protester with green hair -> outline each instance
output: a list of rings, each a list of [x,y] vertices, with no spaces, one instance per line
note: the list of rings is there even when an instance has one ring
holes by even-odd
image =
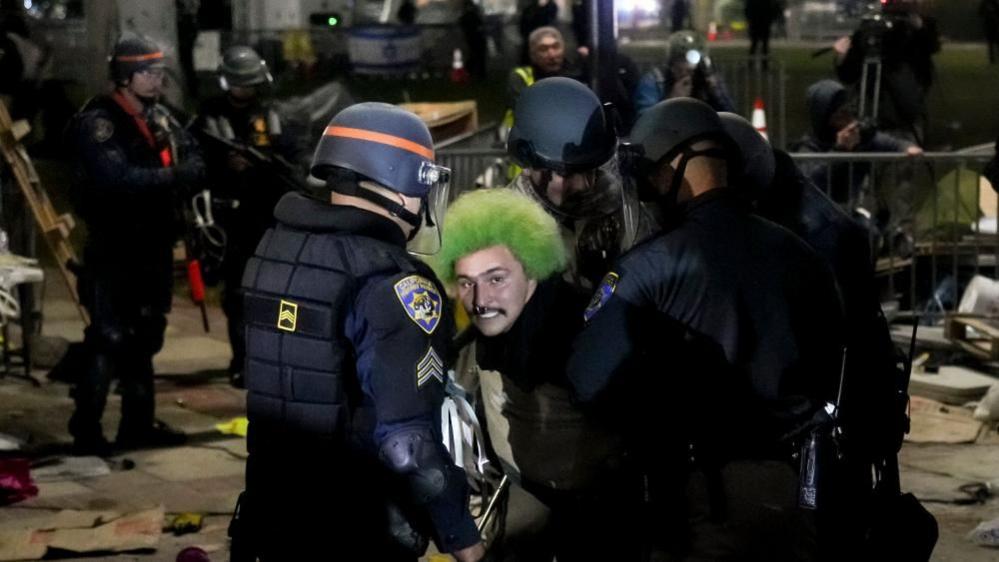
[[[529,515],[532,524],[511,526],[500,542],[489,547],[493,554],[527,560],[625,560],[627,550],[638,543],[634,530],[640,527],[629,515],[639,512],[634,480],[622,476],[621,444],[599,424],[583,415],[571,402],[564,373],[573,338],[581,328],[588,297],[561,278],[568,259],[558,224],[533,198],[512,189],[488,189],[466,193],[451,205],[444,218],[442,246],[435,263],[439,277],[451,287],[473,324],[459,339],[458,380],[469,392],[479,391],[490,441],[503,472],[536,501],[518,491],[509,497],[525,504],[509,511]]]
[[[535,290],[538,282],[563,269],[567,260],[556,222],[540,205],[521,193],[504,189],[474,191],[464,195],[449,208],[444,221],[442,246],[438,258],[438,271],[445,284],[457,283],[457,294],[474,324],[482,334],[491,337],[508,331]],[[487,275],[481,284],[475,276],[480,273]]]

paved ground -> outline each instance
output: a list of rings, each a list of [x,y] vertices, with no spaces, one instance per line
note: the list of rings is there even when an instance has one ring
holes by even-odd
[[[231,510],[243,482],[244,439],[221,435],[213,425],[243,413],[243,392],[230,388],[223,372],[230,356],[224,337],[224,319],[217,308],[210,308],[212,333],[203,334],[197,309],[179,297],[170,318],[166,346],[156,359],[158,417],[190,434],[191,442],[185,447],[139,451],[112,459],[112,473],[106,476],[40,484],[39,497],[0,510],[0,529],[25,526],[34,519],[48,517],[60,509],[127,510],[163,505],[168,515],[193,511],[207,516],[201,532],[177,537],[164,533],[155,552],[77,558],[73,560],[172,561],[183,547],[199,544],[217,561],[225,560],[225,531]],[[999,437],[992,436],[974,445],[906,445],[902,457],[904,486],[923,498],[946,500],[962,497],[956,488],[965,483],[983,481],[999,486]],[[72,408],[65,384],[46,381],[40,369],[34,375],[43,381],[39,388],[17,379],[0,379],[0,432],[26,440],[32,450],[57,453],[71,441],[65,427]],[[980,522],[999,517],[999,503],[991,501],[983,505],[961,506],[938,503],[926,504],[940,521],[941,535],[933,560],[941,562],[999,561],[999,551],[972,545],[964,536]],[[82,326],[53,271],[46,288],[44,333],[80,340]],[[119,399],[112,397],[106,416],[106,429],[116,427]],[[125,470],[125,458],[134,462],[134,468]]]

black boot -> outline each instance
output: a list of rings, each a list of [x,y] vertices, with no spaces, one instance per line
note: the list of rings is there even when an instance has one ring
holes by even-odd
[[[116,442],[117,448],[124,450],[147,448],[169,447],[183,445],[187,440],[187,435],[170,427],[162,421],[156,420],[152,426],[142,429],[132,428],[125,426],[120,427]]]

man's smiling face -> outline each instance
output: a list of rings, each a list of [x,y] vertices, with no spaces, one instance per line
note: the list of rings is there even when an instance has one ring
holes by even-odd
[[[464,256],[455,262],[455,275],[457,279],[458,297],[473,323],[484,336],[490,337],[505,333],[515,322],[535,290],[537,282],[527,277],[522,265],[506,246],[491,246]]]

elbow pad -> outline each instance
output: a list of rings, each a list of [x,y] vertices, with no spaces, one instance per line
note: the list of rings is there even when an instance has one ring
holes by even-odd
[[[413,500],[419,505],[427,505],[446,493],[451,475],[453,463],[431,431],[425,428],[412,428],[395,432],[385,439],[380,449],[380,458],[392,471],[405,477]]]

